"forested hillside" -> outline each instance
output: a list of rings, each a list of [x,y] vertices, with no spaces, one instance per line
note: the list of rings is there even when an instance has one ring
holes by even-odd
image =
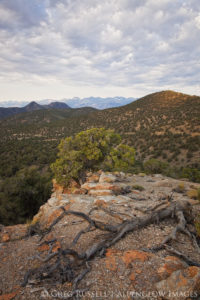
[[[172,176],[188,177],[191,180],[200,181],[200,113],[200,97],[182,94],[171,91],[165,91],[146,96],[126,106],[98,111],[91,108],[83,108],[71,110],[63,110],[49,109],[32,111],[16,115],[5,119],[0,122],[0,136],[1,140],[0,155],[0,200],[10,198],[14,199],[14,195],[6,196],[5,189],[10,194],[9,187],[24,172],[35,170],[45,181],[49,187],[51,175],[49,169],[49,165],[55,160],[57,151],[57,146],[62,138],[93,127],[103,127],[113,129],[123,137],[123,142],[135,148],[136,152],[136,164],[135,171],[139,171],[143,170],[143,163],[148,160],[153,158],[166,163],[165,167],[168,171],[167,175]]]

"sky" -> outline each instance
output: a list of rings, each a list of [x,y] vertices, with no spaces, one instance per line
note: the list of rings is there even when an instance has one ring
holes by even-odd
[[[96,96],[105,97],[121,96],[128,97],[140,97],[154,92],[168,89],[190,94],[200,95],[200,4],[198,0],[41,0],[0,0],[0,101],[11,100],[22,101],[26,100],[55,99]]]

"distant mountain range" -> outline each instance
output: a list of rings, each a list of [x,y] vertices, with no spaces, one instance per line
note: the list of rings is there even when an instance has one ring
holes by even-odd
[[[68,105],[72,108],[89,107],[93,107],[99,109],[103,109],[122,106],[127,104],[130,103],[136,99],[137,98],[128,97],[130,98],[122,97],[109,97],[105,98],[99,97],[93,97],[83,98],[75,97],[71,99],[69,99],[65,98],[60,100],[59,102],[55,100],[49,99],[38,100],[39,105],[48,105],[52,103],[63,103]],[[15,101],[2,101],[4,102],[0,102],[0,106],[5,108],[12,107],[22,107],[26,106],[30,102],[24,101],[19,102]],[[62,108],[66,108],[64,107],[59,107]]]
[[[23,107],[0,107],[0,119],[8,117],[14,115],[26,112],[29,112],[37,110],[50,109],[66,109],[71,110],[71,109],[66,103],[60,102],[51,102],[50,104],[46,105],[41,105],[34,101],[32,101],[27,105]]]
[[[137,99],[132,97],[128,98],[122,97],[112,97],[108,98],[94,97],[85,98],[81,99],[77,97],[78,98],[68,99],[64,100],[64,102],[68,104],[70,107],[74,108],[83,107],[87,106],[92,107],[99,109],[104,109],[108,108],[119,107],[130,103]]]

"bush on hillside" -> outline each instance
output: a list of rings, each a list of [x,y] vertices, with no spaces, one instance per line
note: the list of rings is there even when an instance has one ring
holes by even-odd
[[[180,175],[178,175],[182,178],[187,178],[191,181],[195,182],[199,182],[200,184],[200,170],[195,168],[182,168],[180,172]]]
[[[161,173],[165,172],[169,165],[167,164],[169,163],[167,163],[153,158],[149,160],[144,163],[144,169],[146,173],[154,174],[157,173]]]
[[[72,179],[78,182],[84,181],[86,170],[94,171],[100,169],[107,171],[130,171],[134,163],[135,149],[121,143],[121,136],[112,130],[107,130],[103,128],[93,128],[88,130],[80,132],[73,137],[68,137],[62,140],[58,147],[59,151],[57,160],[51,166],[57,182],[66,187],[69,185]]]

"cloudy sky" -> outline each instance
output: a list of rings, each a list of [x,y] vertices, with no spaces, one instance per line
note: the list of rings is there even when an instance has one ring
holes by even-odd
[[[82,97],[93,96],[112,96],[139,97],[152,92],[169,89],[187,93],[200,95],[200,4],[198,0],[0,0],[0,101],[11,100],[34,100],[50,98],[55,99],[68,98],[76,96]]]

